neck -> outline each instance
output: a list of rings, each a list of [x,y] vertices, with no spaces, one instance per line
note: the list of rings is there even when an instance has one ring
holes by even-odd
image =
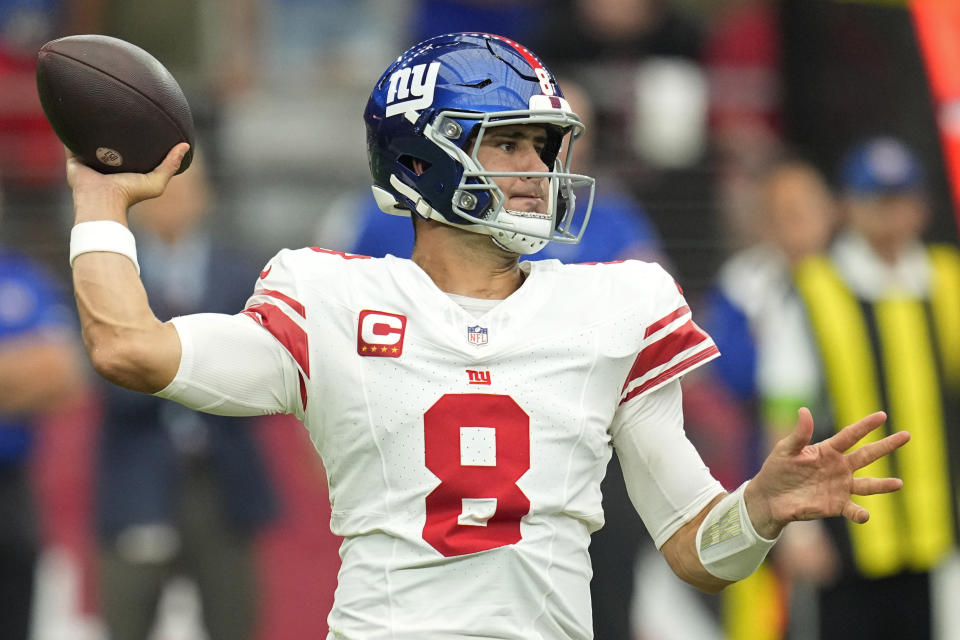
[[[416,242],[411,258],[435,283],[444,292],[476,298],[493,299],[504,299],[517,290],[523,282],[524,275],[519,268],[519,256],[498,248],[488,236],[474,233],[432,221],[418,221]]]
[[[903,252],[910,243],[901,239],[887,240],[872,239],[865,236],[866,241],[876,255],[881,261],[890,266],[895,266],[898,262]]]

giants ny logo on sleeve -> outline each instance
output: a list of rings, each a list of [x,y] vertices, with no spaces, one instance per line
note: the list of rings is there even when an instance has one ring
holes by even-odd
[[[428,65],[424,63],[401,69],[393,73],[390,77],[387,98],[386,117],[429,107],[433,101],[437,78],[440,67],[440,62],[433,62]]]
[[[359,317],[357,348],[357,353],[362,356],[389,357],[399,357],[402,353],[407,318],[403,315],[371,310],[362,310]]]

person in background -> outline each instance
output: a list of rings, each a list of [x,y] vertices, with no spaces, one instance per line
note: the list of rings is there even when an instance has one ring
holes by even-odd
[[[690,395],[706,395],[710,402],[700,402],[705,410],[690,413],[692,421],[700,431],[727,432],[726,442],[713,454],[705,454],[711,469],[728,469],[727,482],[736,485],[756,472],[771,446],[765,424],[771,420],[783,421],[796,404],[796,398],[770,392],[804,360],[788,359],[776,363],[762,357],[771,348],[801,347],[807,343],[780,345],[784,331],[803,332],[806,322],[804,310],[793,283],[793,271],[804,259],[825,252],[838,224],[837,202],[820,170],[798,155],[784,153],[770,161],[765,170],[758,175],[750,223],[755,239],[750,246],[735,253],[721,266],[715,285],[704,298],[705,325],[725,356],[707,366]],[[729,640],[780,638],[786,629],[786,606],[776,573],[765,569],[725,592],[721,613]],[[816,533],[805,522],[786,531],[774,555],[781,570],[788,566],[797,569],[791,577],[808,577],[829,571],[829,557],[808,554],[804,539]],[[735,431],[731,434],[724,421],[734,415]],[[772,404],[775,397],[789,407],[765,406],[764,399]],[[726,466],[732,459],[740,461],[736,469]]]
[[[96,525],[100,549],[99,572],[104,620],[113,640],[145,640],[155,623],[157,606],[165,586],[177,575],[189,576],[198,586],[204,625],[211,640],[247,640],[254,638],[257,608],[257,572],[254,548],[255,536],[277,513],[276,497],[259,448],[252,420],[202,414],[156,398],[113,387],[104,387],[105,409],[99,444],[95,486]],[[256,268],[239,252],[218,243],[204,227],[203,221],[214,202],[203,159],[198,156],[190,170],[172,180],[163,197],[141,203],[136,209],[143,279],[157,313],[169,318],[202,310],[227,312],[243,307],[249,282],[256,278]]]
[[[40,543],[40,532],[29,474],[29,465],[34,424],[37,418],[78,392],[84,380],[79,347],[75,337],[76,323],[60,284],[48,273],[23,254],[0,245],[0,524],[0,621],[5,639],[25,640],[29,637],[36,566]],[[0,219],[3,212],[2,192],[0,192]]]
[[[794,533],[802,533],[803,550],[791,564],[816,583],[820,637],[824,640],[934,638],[931,576],[957,548],[957,488],[960,430],[960,253],[954,245],[926,245],[922,237],[931,212],[925,194],[925,172],[911,148],[899,139],[880,135],[857,143],[845,155],[839,172],[843,229],[826,256],[812,256],[795,265],[792,278],[807,324],[781,322],[769,342],[758,351],[759,371],[771,372],[760,384],[771,441],[783,433],[790,411],[801,405],[818,407],[826,417],[814,437],[827,438],[850,416],[870,407],[888,407],[890,429],[908,424],[914,437],[910,447],[868,468],[872,474],[896,468],[906,484],[898,495],[867,498],[872,517],[868,526],[850,529],[839,522],[808,523]]]
[[[705,299],[706,322],[726,357],[711,364],[709,369],[754,417],[752,421],[758,428],[755,433],[752,460],[742,471],[743,478],[751,476],[767,452],[766,438],[760,428],[763,410],[759,405],[761,394],[757,383],[776,384],[777,371],[758,371],[757,351],[765,349],[766,343],[779,341],[778,333],[785,323],[802,326],[805,321],[793,288],[792,271],[804,258],[823,252],[829,244],[837,224],[837,204],[827,182],[816,167],[797,156],[785,155],[773,161],[759,178],[757,202],[752,225],[757,235],[756,242],[727,259],[719,271],[716,284]]]

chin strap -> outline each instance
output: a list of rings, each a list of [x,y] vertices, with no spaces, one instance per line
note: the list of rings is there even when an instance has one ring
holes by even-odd
[[[497,218],[497,222],[507,226],[510,230],[487,227],[482,227],[482,232],[490,235],[495,244],[508,251],[525,255],[533,254],[540,251],[549,241],[537,235],[550,235],[552,229],[553,221],[552,216],[545,213],[516,211],[504,209]],[[536,235],[527,235],[532,233]]]

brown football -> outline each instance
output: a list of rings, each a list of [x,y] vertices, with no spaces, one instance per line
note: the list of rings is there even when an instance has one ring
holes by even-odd
[[[102,35],[77,35],[57,39],[45,44],[39,51],[36,73],[38,93],[45,115],[60,140],[87,165],[103,173],[135,172],[146,173],[154,169],[177,143],[188,142],[192,147],[181,163],[179,174],[189,166],[193,156],[194,128],[190,108],[182,90],[170,72],[148,52],[124,40]]]

